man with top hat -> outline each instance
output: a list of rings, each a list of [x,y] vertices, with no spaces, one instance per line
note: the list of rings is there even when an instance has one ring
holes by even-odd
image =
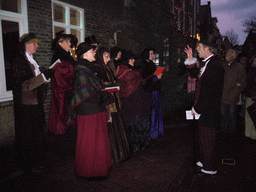
[[[96,46],[96,50],[94,51],[97,51],[99,44],[99,43],[96,38],[95,35],[93,35],[85,37],[84,42],[85,42],[92,45]]]
[[[221,101],[224,79],[224,71],[221,59],[214,54],[217,46],[216,43],[217,38],[209,34],[204,34],[206,35],[202,35],[201,39],[198,43],[196,48],[199,57],[203,59],[202,66],[198,75],[197,83],[196,87],[194,104],[192,108],[192,115],[199,115],[198,126],[198,137],[199,149],[196,149],[196,153],[198,150],[198,159],[196,159],[196,164],[199,170],[197,176],[215,175],[217,172],[217,168],[215,160],[215,141],[216,129],[220,127],[221,121]],[[188,45],[185,49],[185,53],[186,53],[190,62],[195,62],[196,60],[192,55],[192,50]]]
[[[17,54],[16,54],[12,63],[13,78],[14,90],[13,88],[15,123],[15,144],[16,144],[18,164],[21,169],[26,172],[40,172],[43,166],[44,148],[44,133],[45,117],[43,103],[46,96],[46,84],[50,81],[50,77],[53,75],[53,71],[49,69],[42,72],[38,64],[33,57],[33,54],[36,53],[40,40],[36,37],[34,33],[26,33],[20,39],[20,48]]]

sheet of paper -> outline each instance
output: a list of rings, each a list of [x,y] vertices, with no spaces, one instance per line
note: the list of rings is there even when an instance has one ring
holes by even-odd
[[[120,90],[120,86],[114,86],[112,87],[107,87],[104,89],[103,90],[103,91],[112,92],[119,91]]]
[[[200,116],[200,114],[196,114],[194,117],[192,114],[192,110],[187,110],[186,113],[186,119],[189,120],[194,120],[192,119],[198,120]]]

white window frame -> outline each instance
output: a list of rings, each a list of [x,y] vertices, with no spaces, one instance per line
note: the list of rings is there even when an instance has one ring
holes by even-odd
[[[71,29],[74,29],[80,31],[80,41],[83,41],[84,39],[84,9],[78,7],[65,3],[62,2],[57,0],[52,0],[52,14],[53,28],[52,26],[53,32],[53,37],[55,36],[54,31],[54,26],[65,28],[65,32],[66,34],[70,34],[71,33]],[[64,7],[65,9],[65,23],[58,22],[53,20],[54,16],[54,11],[53,13],[54,4],[53,6],[54,3]],[[80,15],[80,24],[79,26],[73,25],[70,24],[70,9],[77,9],[75,10],[79,11]],[[80,43],[82,42],[77,42]]]
[[[20,36],[23,34],[28,32],[28,28],[27,9],[27,0],[20,0],[21,6],[21,13],[17,13],[8,11],[0,10],[0,56],[0,102],[4,102],[13,100],[12,90],[8,91],[7,92],[6,81],[5,69],[4,56],[3,48],[2,29],[2,20],[14,22],[17,22],[19,25],[19,34]]]

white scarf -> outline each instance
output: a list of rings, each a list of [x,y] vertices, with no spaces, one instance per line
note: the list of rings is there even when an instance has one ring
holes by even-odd
[[[35,76],[39,76],[37,75],[41,74],[41,72],[39,68],[39,66],[35,60],[34,60],[32,55],[29,55],[26,51],[26,55],[29,61],[34,67],[35,68],[34,72]]]

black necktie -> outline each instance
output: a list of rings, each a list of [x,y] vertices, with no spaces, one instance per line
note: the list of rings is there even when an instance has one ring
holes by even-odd
[[[207,61],[209,61],[211,58],[206,59],[208,60],[202,61],[201,66],[202,67],[204,67]]]
[[[201,63],[201,67],[204,67],[206,63],[207,62],[203,61]]]

